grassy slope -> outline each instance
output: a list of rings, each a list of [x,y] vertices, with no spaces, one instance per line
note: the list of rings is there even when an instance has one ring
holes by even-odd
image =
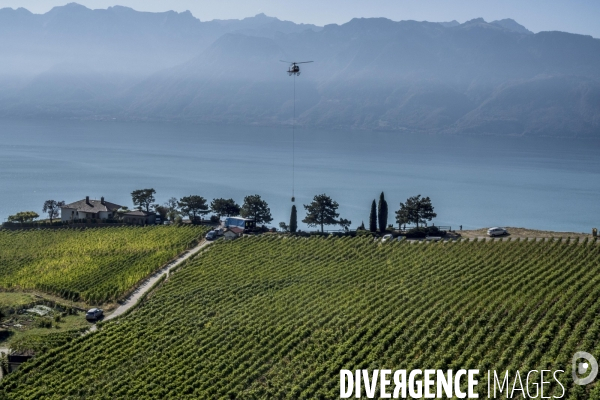
[[[32,303],[37,299],[33,295],[28,293],[12,292],[0,292],[0,310],[13,306],[17,306],[26,305]]]
[[[138,282],[202,237],[208,228],[199,226],[182,227],[168,226],[170,227],[130,227],[103,228],[80,230],[63,229],[57,230],[0,231],[0,287],[15,289],[38,290],[75,300],[83,300],[89,303],[102,303],[118,299]]]
[[[570,359],[576,350],[600,354],[600,301],[600,245],[553,242],[525,242],[408,244],[395,242],[381,246],[368,239],[288,239],[262,237],[217,244],[174,275],[134,313],[118,321],[108,323],[99,331],[45,354],[6,379],[0,389],[8,399],[81,398],[339,398],[339,369],[470,368],[505,370],[566,369],[565,379],[571,398],[586,398],[599,395],[600,385],[570,388]]]

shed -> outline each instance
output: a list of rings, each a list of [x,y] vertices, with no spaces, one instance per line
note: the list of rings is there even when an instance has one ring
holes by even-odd
[[[224,237],[229,240],[232,240],[241,237],[243,233],[243,229],[236,227],[229,227],[224,233]]]
[[[126,223],[138,225],[152,225],[156,223],[156,214],[152,212],[148,212],[141,210],[136,210],[134,211],[130,211],[126,213],[122,214],[123,221]]]

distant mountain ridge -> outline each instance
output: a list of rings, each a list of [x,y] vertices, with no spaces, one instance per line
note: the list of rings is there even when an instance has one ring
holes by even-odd
[[[0,9],[0,38],[0,49],[6,61],[0,66],[0,117],[158,120],[266,125],[291,124],[293,78],[286,76],[286,66],[278,60],[314,60],[297,79],[297,121],[300,125],[327,128],[377,129],[434,133],[503,134],[515,135],[600,136],[600,39],[561,32],[533,33],[510,18],[489,23],[479,18],[461,24],[455,21],[442,23],[390,20],[383,18],[357,18],[341,25],[313,26],[284,21],[261,14],[240,20],[202,22],[187,12],[144,13],[118,6],[96,11],[73,3],[39,16],[22,9]]]
[[[44,14],[34,14],[23,8],[13,9],[8,8],[0,9],[0,37],[5,38],[0,43],[0,50],[3,55],[3,62],[0,66],[0,75],[31,70],[33,74],[42,72],[59,63],[78,63],[107,72],[132,73],[150,73],[182,63],[209,47],[216,40],[224,34],[239,31],[248,35],[269,36],[277,32],[288,33],[300,32],[307,29],[318,30],[322,28],[313,25],[297,24],[268,17],[263,14],[241,20],[218,20],[202,22],[187,11],[181,13],[170,11],[157,13],[139,12],[127,7],[119,6],[93,10],[76,3],[70,3],[64,6],[55,7]]]
[[[504,20],[500,20],[492,21],[491,23],[502,27],[508,30],[519,33],[528,34],[534,34],[523,26],[519,24],[515,21],[511,19],[502,19]]]

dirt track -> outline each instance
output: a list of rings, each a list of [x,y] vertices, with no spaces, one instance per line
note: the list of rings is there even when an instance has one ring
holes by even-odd
[[[107,321],[117,317],[123,314],[136,305],[139,300],[163,275],[168,274],[171,270],[202,250],[212,243],[205,240],[195,247],[179,256],[180,257],[165,266],[154,274],[143,283],[118,307],[109,315],[104,318],[103,321]],[[97,330],[95,323],[87,332],[93,332]]]
[[[569,237],[573,239],[578,238],[592,238],[591,234],[582,233],[566,232],[542,231],[523,228],[509,227],[505,227],[509,234],[501,237],[522,238],[567,238]],[[455,231],[463,238],[477,238],[488,237],[487,232],[488,227],[476,230],[471,230]]]

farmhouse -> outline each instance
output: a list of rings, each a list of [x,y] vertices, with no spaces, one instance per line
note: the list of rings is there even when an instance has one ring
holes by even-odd
[[[105,201],[103,196],[100,200],[90,200],[89,195],[84,199],[61,207],[61,220],[65,222],[84,219],[110,219],[116,217],[116,211],[123,206]]]

